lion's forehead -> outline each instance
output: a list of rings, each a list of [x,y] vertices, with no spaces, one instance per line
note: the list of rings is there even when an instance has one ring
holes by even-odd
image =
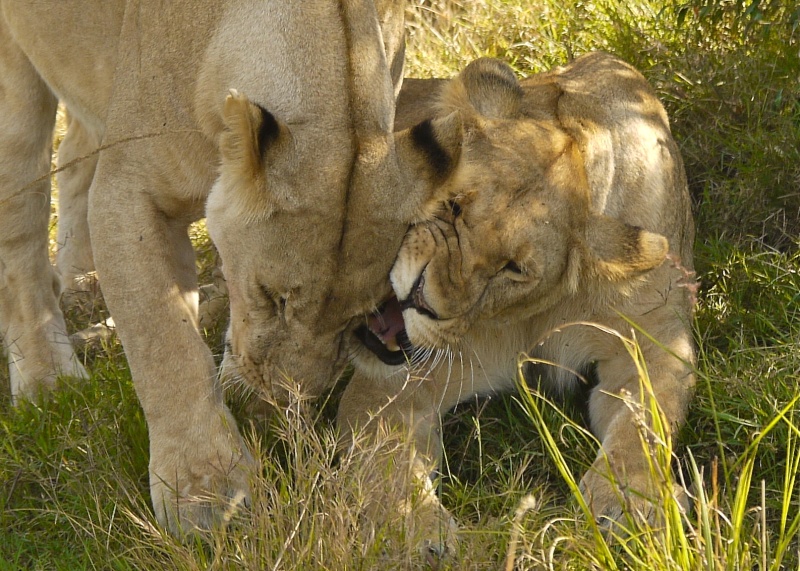
[[[554,175],[547,168],[523,169],[513,169],[513,163],[508,162],[506,167],[487,175],[480,174],[468,184],[464,185],[462,209],[466,220],[473,226],[482,225],[497,232],[513,232],[535,229],[540,225],[569,226],[581,226],[588,213],[589,195],[583,180]],[[490,165],[475,169],[479,174],[481,170],[496,168]]]
[[[576,219],[581,201],[579,196],[556,185],[550,184],[544,177],[512,176],[502,179],[483,180],[483,184],[472,185],[472,192],[468,194],[463,207],[465,220],[472,226],[482,226],[480,231],[512,232],[534,227],[540,224],[551,224],[562,225],[567,220]]]
[[[503,137],[502,133],[494,132],[492,136],[483,141],[475,143],[468,148],[464,169],[465,174],[457,184],[458,191],[464,194],[478,193],[495,202],[527,199],[534,195],[546,192],[559,192],[564,189],[565,170],[568,178],[575,176],[571,171],[582,166],[573,163],[572,157],[566,154],[567,144],[572,139],[559,137],[557,141],[553,141],[552,137],[542,137],[538,132],[508,137]]]

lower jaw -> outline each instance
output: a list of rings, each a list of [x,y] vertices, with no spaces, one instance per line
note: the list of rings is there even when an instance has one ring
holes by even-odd
[[[392,351],[374,334],[363,326],[355,330],[354,334],[359,343],[373,355],[383,363],[392,366],[398,366],[408,364],[414,349],[410,344],[404,332],[398,335],[398,346],[403,348],[396,351]]]

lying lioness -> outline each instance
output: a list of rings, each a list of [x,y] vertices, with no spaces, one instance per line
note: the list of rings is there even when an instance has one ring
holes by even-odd
[[[50,146],[57,101],[62,100],[82,133],[76,147],[99,147],[95,165],[88,163],[88,214],[93,261],[127,356],[149,429],[151,493],[156,515],[174,531],[211,526],[226,509],[226,500],[247,500],[251,459],[223,400],[211,354],[197,329],[197,279],[187,225],[206,214],[209,231],[221,255],[231,301],[230,360],[235,373],[266,393],[278,392],[289,377],[313,394],[329,386],[346,363],[346,342],[354,317],[370,312],[390,290],[387,275],[408,224],[425,216],[443,175],[427,157],[438,150],[425,130],[391,134],[396,86],[401,67],[404,2],[389,0],[199,0],[192,2],[156,2],[152,0],[65,0],[58,2],[1,1],[0,6],[0,332],[9,361],[12,398],[37,398],[61,374],[86,375],[69,344],[58,300],[58,281],[48,259]]]
[[[621,517],[624,502],[647,517],[654,486],[636,415],[648,420],[637,367],[614,330],[630,337],[632,322],[644,332],[637,335],[658,405],[672,427],[682,424],[693,387],[692,293],[683,280],[692,269],[693,222],[681,156],[672,137],[664,109],[643,77],[632,67],[605,53],[593,53],[555,70],[518,82],[509,66],[495,60],[479,59],[442,88],[435,115],[462,121],[464,137],[456,141],[433,132],[442,162],[457,162],[443,184],[448,196],[435,217],[410,228],[390,275],[395,295],[361,325],[355,375],[343,395],[338,420],[344,432],[392,423],[408,431],[413,441],[412,469],[425,480],[440,461],[441,414],[472,395],[514,388],[520,354],[524,351],[542,363],[535,371],[562,392],[577,386],[579,374],[594,366],[598,382],[589,400],[589,421],[602,446],[596,461],[581,480],[581,488],[594,515],[609,522]],[[447,524],[446,544],[453,539],[446,512],[436,508]]]

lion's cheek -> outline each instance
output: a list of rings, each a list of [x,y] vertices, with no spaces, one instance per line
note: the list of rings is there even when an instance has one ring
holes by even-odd
[[[413,346],[420,348],[432,348],[441,349],[458,345],[460,340],[466,335],[474,321],[467,314],[456,318],[436,320],[418,313],[414,310],[408,310],[403,313],[406,326],[406,333]]]

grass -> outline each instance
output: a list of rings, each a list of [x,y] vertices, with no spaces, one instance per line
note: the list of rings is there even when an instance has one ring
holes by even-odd
[[[695,329],[699,348],[698,391],[674,450],[660,448],[654,470],[671,463],[693,488],[693,510],[684,515],[665,492],[662,529],[633,525],[628,541],[609,542],[586,515],[575,491],[575,480],[593,460],[596,445],[583,427],[581,402],[552,403],[531,387],[516,394],[466,403],[445,419],[446,461],[439,487],[443,501],[462,525],[460,553],[444,569],[635,569],[771,570],[800,568],[800,380],[800,34],[789,3],[748,4],[703,0],[672,6],[655,0],[570,2],[550,0],[416,0],[410,10],[408,74],[420,77],[453,75],[470,60],[483,55],[502,57],[524,75],[541,71],[594,48],[608,50],[633,63],[650,79],[665,103],[685,159],[698,225],[696,263],[701,286]],[[155,527],[148,496],[146,429],[119,343],[113,341],[86,354],[93,378],[79,385],[67,386],[42,405],[11,408],[7,389],[0,391],[0,569],[404,569],[417,567],[412,526],[400,516],[374,519],[375,501],[400,492],[380,486],[381,474],[348,456],[335,458],[331,405],[299,402],[258,429],[242,424],[265,468],[258,477],[253,520],[191,543],[179,543]],[[96,317],[85,310],[69,317],[76,329]],[[199,225],[194,239],[209,262],[208,240]],[[372,452],[378,457],[398,444],[388,439]],[[219,331],[210,332],[212,346],[219,346]]]

